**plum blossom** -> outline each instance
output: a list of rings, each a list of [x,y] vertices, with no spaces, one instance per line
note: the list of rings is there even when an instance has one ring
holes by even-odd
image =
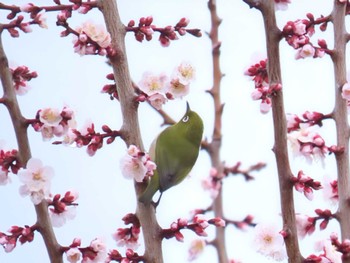
[[[49,203],[50,206],[49,211],[51,219],[52,225],[55,227],[59,227],[63,226],[66,222],[68,220],[74,219],[74,218],[76,214],[76,206],[75,201],[76,201],[78,197],[78,193],[73,191],[68,191],[61,199],[61,195],[58,194],[54,196],[53,200]]]
[[[61,113],[58,109],[52,108],[45,108],[39,111],[39,118],[41,122],[45,125],[52,127],[56,126],[61,122],[62,118]]]
[[[27,93],[30,89],[30,87],[27,82],[28,82],[32,79],[37,77],[38,76],[37,72],[33,71],[31,72],[28,67],[24,66],[11,66],[10,69],[12,76],[13,83],[16,94],[17,95],[23,95]]]
[[[37,114],[35,121],[33,121],[32,125],[36,132],[41,132],[43,140],[50,140],[55,136],[59,137],[64,136],[72,129],[76,127],[76,123],[73,110],[68,107],[64,107],[61,111],[55,108],[48,108],[40,109]]]
[[[222,185],[222,181],[221,181],[224,176],[224,174],[219,174],[216,168],[212,167],[210,170],[209,177],[205,178],[202,182],[202,186],[204,190],[206,190],[210,191],[211,198],[216,198],[220,190]]]
[[[347,81],[342,87],[342,97],[347,100],[350,100],[350,85]]]
[[[328,239],[324,240],[320,240],[320,241],[316,243],[315,248],[318,251],[322,251],[323,253],[318,257],[323,260],[320,262],[331,263],[342,263],[342,256],[343,254],[337,250],[337,248],[334,244],[333,246],[332,240]]]
[[[284,243],[284,239],[279,230],[275,224],[258,223],[254,230],[254,245],[257,251],[262,254],[277,261],[283,261],[287,257]]]
[[[292,3],[291,2],[291,0],[275,0],[275,9],[277,10],[281,10],[283,11],[288,9],[288,4]]]
[[[327,153],[329,153],[329,148],[325,144],[324,140],[318,133],[313,130],[315,129],[310,128],[308,124],[300,124],[300,129],[289,133],[288,138],[294,156],[304,156],[309,163],[313,160],[319,160],[323,161]]]
[[[104,262],[107,257],[107,249],[105,243],[99,238],[97,238],[92,241],[91,242],[89,248],[95,253],[93,257],[89,254],[90,255],[84,255],[83,253],[83,258],[81,262],[84,263],[97,263]]]
[[[196,239],[192,241],[190,245],[188,260],[191,261],[192,261],[198,258],[203,252],[206,245],[206,244],[205,240],[201,239]]]
[[[338,191],[338,181],[335,179],[330,178],[330,176],[326,176],[324,177],[323,190],[323,194],[324,200],[330,202],[331,205],[337,205],[339,200]]]
[[[50,190],[51,180],[54,174],[53,169],[48,166],[43,166],[42,162],[38,159],[32,158],[28,160],[26,169],[20,170],[18,174],[20,181],[24,184],[20,188],[20,192],[22,196],[30,195],[32,202],[36,205],[40,203],[43,199],[48,198],[50,194]]]
[[[154,94],[148,97],[148,101],[150,102],[152,106],[158,110],[159,110],[163,107],[161,106],[166,103],[167,99],[165,96],[159,93],[155,93],[157,94]]]
[[[79,35],[77,38],[76,35],[73,41],[75,52],[81,55],[95,54],[104,55],[106,54],[106,50],[110,47],[111,43],[111,39],[110,35],[102,25],[97,25],[90,21],[88,21],[83,23],[80,27],[76,28],[76,30]],[[93,42],[89,41],[90,38]]]
[[[311,57],[314,57],[316,51],[314,47],[310,44],[307,44],[298,49],[298,50],[295,56],[296,59]]]
[[[140,89],[149,96],[156,95],[154,94],[160,93],[164,93],[166,85],[166,84],[168,80],[167,76],[164,74],[156,75],[149,72],[145,72],[143,75],[142,79],[139,84]]]
[[[188,84],[192,81],[194,80],[196,71],[195,70],[195,69],[190,63],[186,62],[182,62],[179,66],[175,68],[173,75],[173,79],[178,79],[181,84],[186,85]]]
[[[303,238],[307,235],[311,235],[315,230],[315,225],[316,221],[315,218],[307,216],[307,215],[300,214],[296,214],[296,224],[298,236],[301,238]]]
[[[189,93],[189,85],[187,84],[183,84],[179,78],[173,78],[170,82],[167,92],[171,95],[172,98],[181,98],[185,96]]]
[[[75,247],[73,247],[71,248],[65,252],[66,254],[67,259],[70,263],[74,263],[78,262],[81,258],[81,253],[79,249]]]
[[[124,177],[136,180],[138,182],[142,182],[146,176],[152,176],[153,172],[156,168],[156,164],[152,161],[150,159],[149,155],[141,151],[134,145],[130,145],[125,156],[121,159],[120,164],[122,173]]]
[[[139,83],[139,88],[141,92],[137,98],[137,101],[142,102],[147,100],[153,107],[159,110],[161,109],[162,105],[166,103],[167,99],[172,99],[181,98],[185,96],[189,93],[190,89],[190,82],[194,79],[195,75],[195,70],[193,66],[188,63],[184,62],[177,66],[174,70],[172,75],[169,79],[168,76],[163,73],[159,74],[154,74],[150,72],[145,72],[142,77],[141,81]]]

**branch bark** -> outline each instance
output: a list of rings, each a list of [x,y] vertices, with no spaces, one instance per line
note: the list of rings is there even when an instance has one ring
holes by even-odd
[[[221,103],[220,90],[220,86],[222,77],[222,73],[220,67],[220,48],[221,44],[219,40],[219,27],[221,23],[221,19],[218,17],[215,0],[209,0],[208,3],[211,19],[211,30],[209,36],[211,41],[212,47],[213,78],[213,87],[208,91],[212,96],[214,103],[215,116],[214,117],[214,124],[212,140],[207,147],[210,156],[212,167],[216,168],[219,174],[223,173],[223,165],[220,156],[222,137],[221,131],[222,125],[222,120],[223,104]],[[225,263],[229,262],[226,249],[225,240],[225,228],[217,227],[215,238],[212,243],[216,247],[218,258],[218,262]],[[221,187],[218,195],[213,202],[212,208],[216,217],[224,218],[223,206],[222,189]]]
[[[126,31],[124,26],[120,19],[116,0],[100,0],[98,5],[104,17],[105,22],[112,39],[112,47],[115,51],[115,55],[109,58],[113,69],[119,97],[123,119],[123,124],[121,130],[123,140],[129,145],[134,144],[144,151],[140,130],[137,111],[138,109],[138,104],[135,100],[134,89],[132,85],[132,81],[130,76],[125,45],[125,37]],[[159,263],[163,263],[161,228],[158,223],[156,218],[154,206],[151,204],[146,206],[142,203],[138,202],[136,212],[141,224],[145,243],[145,262]],[[135,183],[136,196],[144,191],[146,185]]]
[[[283,96],[283,91],[281,90],[276,92],[272,99],[272,108],[274,127],[274,140],[275,140],[273,149],[275,156],[277,166],[280,192],[282,219],[283,217],[283,227],[287,234],[285,240],[288,257],[288,262],[293,263],[300,263],[304,261],[300,253],[297,234],[296,226],[294,202],[293,191],[293,186],[291,182],[292,172],[290,168],[287,146],[287,124],[285,114]],[[268,62],[268,71],[269,85],[282,84],[279,49],[279,43],[281,39],[281,33],[276,24],[276,20],[274,6],[274,0],[258,1],[242,0],[252,7],[258,8],[261,12],[263,17],[265,29],[266,43]]]
[[[347,33],[345,27],[346,4],[341,3],[338,1],[334,1],[334,6],[331,17],[334,27],[334,49],[331,56],[333,61],[335,80],[335,107],[333,112],[333,116],[335,121],[337,137],[337,145],[343,147],[344,147],[344,152],[336,155],[336,161],[338,177],[338,185],[339,205],[337,213],[337,217],[340,223],[341,235],[342,240],[350,238],[350,202],[349,204],[350,196],[349,160],[349,129],[347,107],[347,101],[342,98],[342,86],[347,82],[346,75],[346,55]],[[349,263],[350,259],[343,259],[343,262]]]
[[[18,157],[23,167],[31,157],[31,153],[30,148],[27,131],[27,125],[24,117],[22,116],[13,85],[12,76],[8,64],[8,60],[6,56],[2,42],[2,29],[0,25],[0,77],[4,92],[2,102],[6,107],[10,115],[17,141],[18,147]],[[61,248],[56,239],[48,212],[48,207],[45,199],[41,203],[35,206],[37,217],[36,225],[44,240],[45,245],[49,255],[50,261],[53,263],[63,263]]]

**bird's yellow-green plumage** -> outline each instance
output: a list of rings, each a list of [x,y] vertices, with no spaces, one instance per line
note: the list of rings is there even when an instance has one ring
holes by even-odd
[[[196,112],[192,111],[187,102],[187,110],[185,114],[179,122],[167,128],[162,132],[159,135],[152,144],[149,151],[151,159],[155,161],[157,168],[148,185],[144,193],[139,197],[139,201],[145,204],[149,204],[152,200],[153,196],[158,190],[162,193],[173,186],[178,184],[189,174],[197,159],[199,152],[203,131],[203,123],[201,117]]]

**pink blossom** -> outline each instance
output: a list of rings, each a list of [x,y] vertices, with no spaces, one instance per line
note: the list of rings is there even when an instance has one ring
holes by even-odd
[[[37,13],[34,19],[34,23],[35,22],[41,27],[47,29],[48,27],[46,21],[45,10],[40,11],[38,14]]]
[[[139,84],[140,89],[149,96],[151,96],[157,93],[164,93],[166,85],[167,78],[165,74],[155,75],[149,72],[145,72],[143,75],[142,79]]]
[[[251,94],[251,98],[254,100],[258,100],[261,99],[263,94],[260,88],[256,88],[256,90],[255,88]]]
[[[188,261],[192,261],[198,258],[203,252],[206,245],[206,244],[205,240],[201,239],[196,239],[192,241],[190,245]]]
[[[300,20],[298,20],[293,23],[294,29],[293,27],[294,34],[298,35],[302,35],[306,34],[306,25],[303,21],[303,20],[298,19]]]
[[[91,38],[94,41],[102,48],[107,48],[111,43],[111,39],[110,35],[102,25],[97,25],[91,22],[92,21],[88,21],[83,23],[81,27],[79,27],[76,31],[80,34],[85,34]]]
[[[120,164],[122,173],[125,178],[133,179],[137,181],[138,182],[142,182],[147,175],[152,176],[153,174],[153,170],[156,169],[156,164],[152,161],[150,159],[148,155],[140,151],[136,146],[130,144],[127,155],[124,156],[121,160]]]
[[[70,263],[74,263],[78,262],[81,258],[81,253],[79,249],[75,247],[71,248],[65,252],[66,254],[67,259]]]
[[[310,44],[305,44],[305,45],[298,49],[297,53],[295,57],[296,59],[310,57],[314,57],[315,53],[315,48]]]
[[[34,6],[32,3],[27,3],[25,4],[21,6],[20,5],[20,10],[23,12],[27,12],[27,13],[31,12]]]
[[[90,247],[96,254],[94,258],[92,259],[88,257],[83,257],[82,263],[97,263],[104,262],[107,257],[107,250],[106,246],[103,241],[99,238],[97,238],[90,242]]]
[[[181,98],[185,96],[189,93],[189,84],[183,84],[179,78],[173,78],[170,82],[170,83],[166,91],[172,95],[172,98]]]
[[[288,4],[292,3],[291,2],[291,0],[275,0],[275,9],[278,10],[283,10],[283,11],[288,9]]]
[[[186,62],[182,62],[175,70],[173,74],[173,79],[178,79],[180,83],[184,84],[182,85],[188,85],[193,79],[194,81],[196,71],[195,70],[195,69],[190,63]]]
[[[39,111],[39,117],[40,121],[46,125],[51,127],[56,126],[62,121],[62,118],[61,113],[58,109],[54,108],[44,108]]]
[[[163,103],[164,105],[167,100],[167,98],[163,95],[159,93],[157,93],[152,95],[147,98],[149,102],[150,102],[152,106],[158,110],[160,110],[160,108],[161,110]]]
[[[338,189],[338,184],[337,180],[333,179],[332,180],[329,176],[325,176],[323,185],[324,187],[323,192],[323,196],[325,200],[331,203],[331,205],[337,205],[339,200]]]
[[[59,227],[63,226],[66,222],[67,220],[71,220],[75,218],[76,214],[76,207],[74,206],[65,206],[64,211],[59,213],[52,209],[48,210],[50,211],[50,216],[52,224],[55,227]]]
[[[347,100],[350,100],[350,84],[347,82],[343,85],[342,90],[342,97]]]
[[[264,114],[268,113],[270,110],[272,105],[271,104],[271,99],[269,98],[265,98],[267,99],[263,99],[261,102],[260,107],[260,112]]]
[[[306,215],[298,214],[296,214],[296,223],[298,235],[300,238],[304,238],[307,235],[311,235],[315,230],[315,223],[316,223],[315,219]]]
[[[257,251],[262,254],[268,257],[278,261],[282,261],[287,257],[284,244],[284,239],[279,230],[276,224],[258,223],[254,229],[254,245]]]
[[[52,178],[54,173],[52,168],[47,166],[43,166],[42,162],[39,159],[31,158],[27,163],[26,169],[20,170],[18,174],[20,180],[23,184],[20,189],[20,193],[25,196],[26,195],[30,195],[32,200],[34,204],[39,204],[43,199],[48,197],[50,193],[51,178]]]

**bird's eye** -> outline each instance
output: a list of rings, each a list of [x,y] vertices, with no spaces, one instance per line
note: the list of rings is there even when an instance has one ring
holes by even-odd
[[[185,116],[182,120],[185,124],[189,119],[189,116],[187,116],[189,115]]]

